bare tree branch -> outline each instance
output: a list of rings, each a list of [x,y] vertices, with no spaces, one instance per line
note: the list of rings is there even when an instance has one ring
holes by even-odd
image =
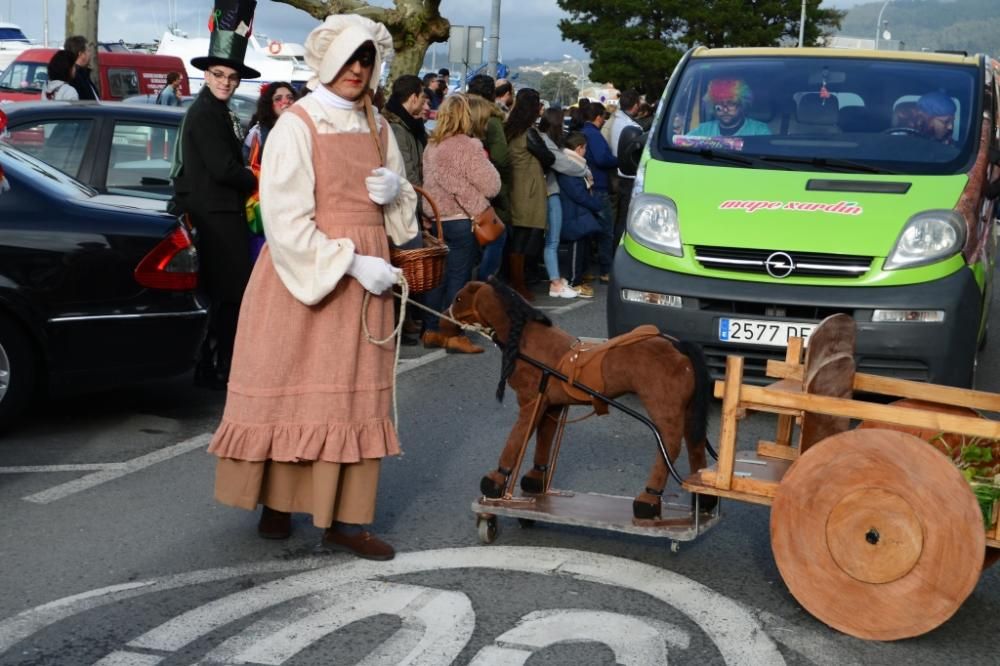
[[[393,8],[374,6],[363,0],[273,0],[302,10],[321,21],[331,14],[354,13],[384,24],[392,35],[396,54],[389,77],[391,81],[403,74],[416,74],[422,65],[425,54],[431,44],[448,41],[451,23],[439,13],[440,0],[395,0]]]

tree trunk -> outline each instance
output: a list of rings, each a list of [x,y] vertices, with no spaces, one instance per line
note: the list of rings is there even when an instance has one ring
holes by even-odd
[[[95,85],[99,90],[99,82],[95,79],[98,75],[98,62],[99,54],[96,46],[98,39],[98,24],[99,0],[66,0],[65,37],[80,35],[84,36],[93,49],[91,68],[91,76]]]
[[[374,6],[363,0],[274,0],[297,8],[320,20],[331,14],[354,13],[384,24],[393,36],[395,52],[395,57],[390,66],[387,87],[398,77],[404,74],[417,74],[421,67],[427,50],[431,44],[447,41],[450,29],[449,21],[440,15],[439,6],[441,0],[394,0],[395,8],[389,8]]]

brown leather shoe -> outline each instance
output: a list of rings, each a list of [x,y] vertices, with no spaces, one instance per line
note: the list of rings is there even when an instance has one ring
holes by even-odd
[[[329,527],[325,532],[322,540],[324,545],[333,550],[348,552],[365,559],[384,561],[393,559],[395,555],[394,548],[366,530],[352,535]]]
[[[421,340],[425,348],[445,348],[448,338],[448,337],[436,330],[425,330],[422,336]]]
[[[447,339],[446,344],[446,350],[450,353],[459,353],[474,354],[483,353],[484,349],[472,343],[470,339],[463,335],[457,335]]]
[[[291,528],[290,513],[278,511],[272,509],[264,505],[258,527],[258,533],[262,538],[271,539],[285,539],[289,537],[291,533]]]

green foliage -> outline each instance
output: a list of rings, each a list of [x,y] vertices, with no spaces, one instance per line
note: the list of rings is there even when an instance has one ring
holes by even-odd
[[[532,70],[522,70],[518,70],[518,76],[516,82],[518,87],[525,87],[532,88],[536,90],[540,89],[543,79],[543,75],[539,72]]]
[[[976,437],[967,437],[963,435],[958,443],[954,446],[949,443],[944,433],[939,433],[931,441],[942,445],[972,489],[979,503],[986,530],[993,526],[993,516],[995,504],[1000,497],[1000,462],[994,457],[994,450],[997,445],[995,440]]]
[[[682,0],[557,0],[557,4],[571,16],[559,23],[563,38],[580,44],[592,55],[591,79],[612,84],[621,89],[633,87],[649,95],[659,91],[685,50],[697,45],[716,46],[773,46],[798,41],[801,0],[705,0],[699,3]],[[823,35],[839,27],[843,12],[821,8],[822,0],[807,0],[806,42],[813,45]]]
[[[903,41],[908,50],[963,50],[972,53],[1000,54],[1000,17],[997,13],[997,0],[897,0],[886,7],[882,19],[887,21],[893,40]],[[842,23],[841,34],[870,39],[874,38],[875,24],[884,2],[871,2],[852,7]]]
[[[542,99],[546,99],[553,105],[564,107],[576,102],[579,94],[579,90],[576,85],[577,77],[562,71],[548,73],[542,77],[538,90]]]

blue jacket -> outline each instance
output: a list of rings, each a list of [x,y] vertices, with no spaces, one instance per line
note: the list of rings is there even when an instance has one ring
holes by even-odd
[[[559,188],[559,193],[562,209],[562,224],[560,236],[562,240],[574,241],[600,231],[601,227],[598,217],[603,207],[601,202],[592,192],[587,189],[584,178],[568,176],[557,172]]]
[[[611,169],[617,169],[618,161],[598,127],[591,122],[586,122],[583,127],[583,132],[587,140],[585,158],[594,178],[594,190],[609,191],[609,174]]]

